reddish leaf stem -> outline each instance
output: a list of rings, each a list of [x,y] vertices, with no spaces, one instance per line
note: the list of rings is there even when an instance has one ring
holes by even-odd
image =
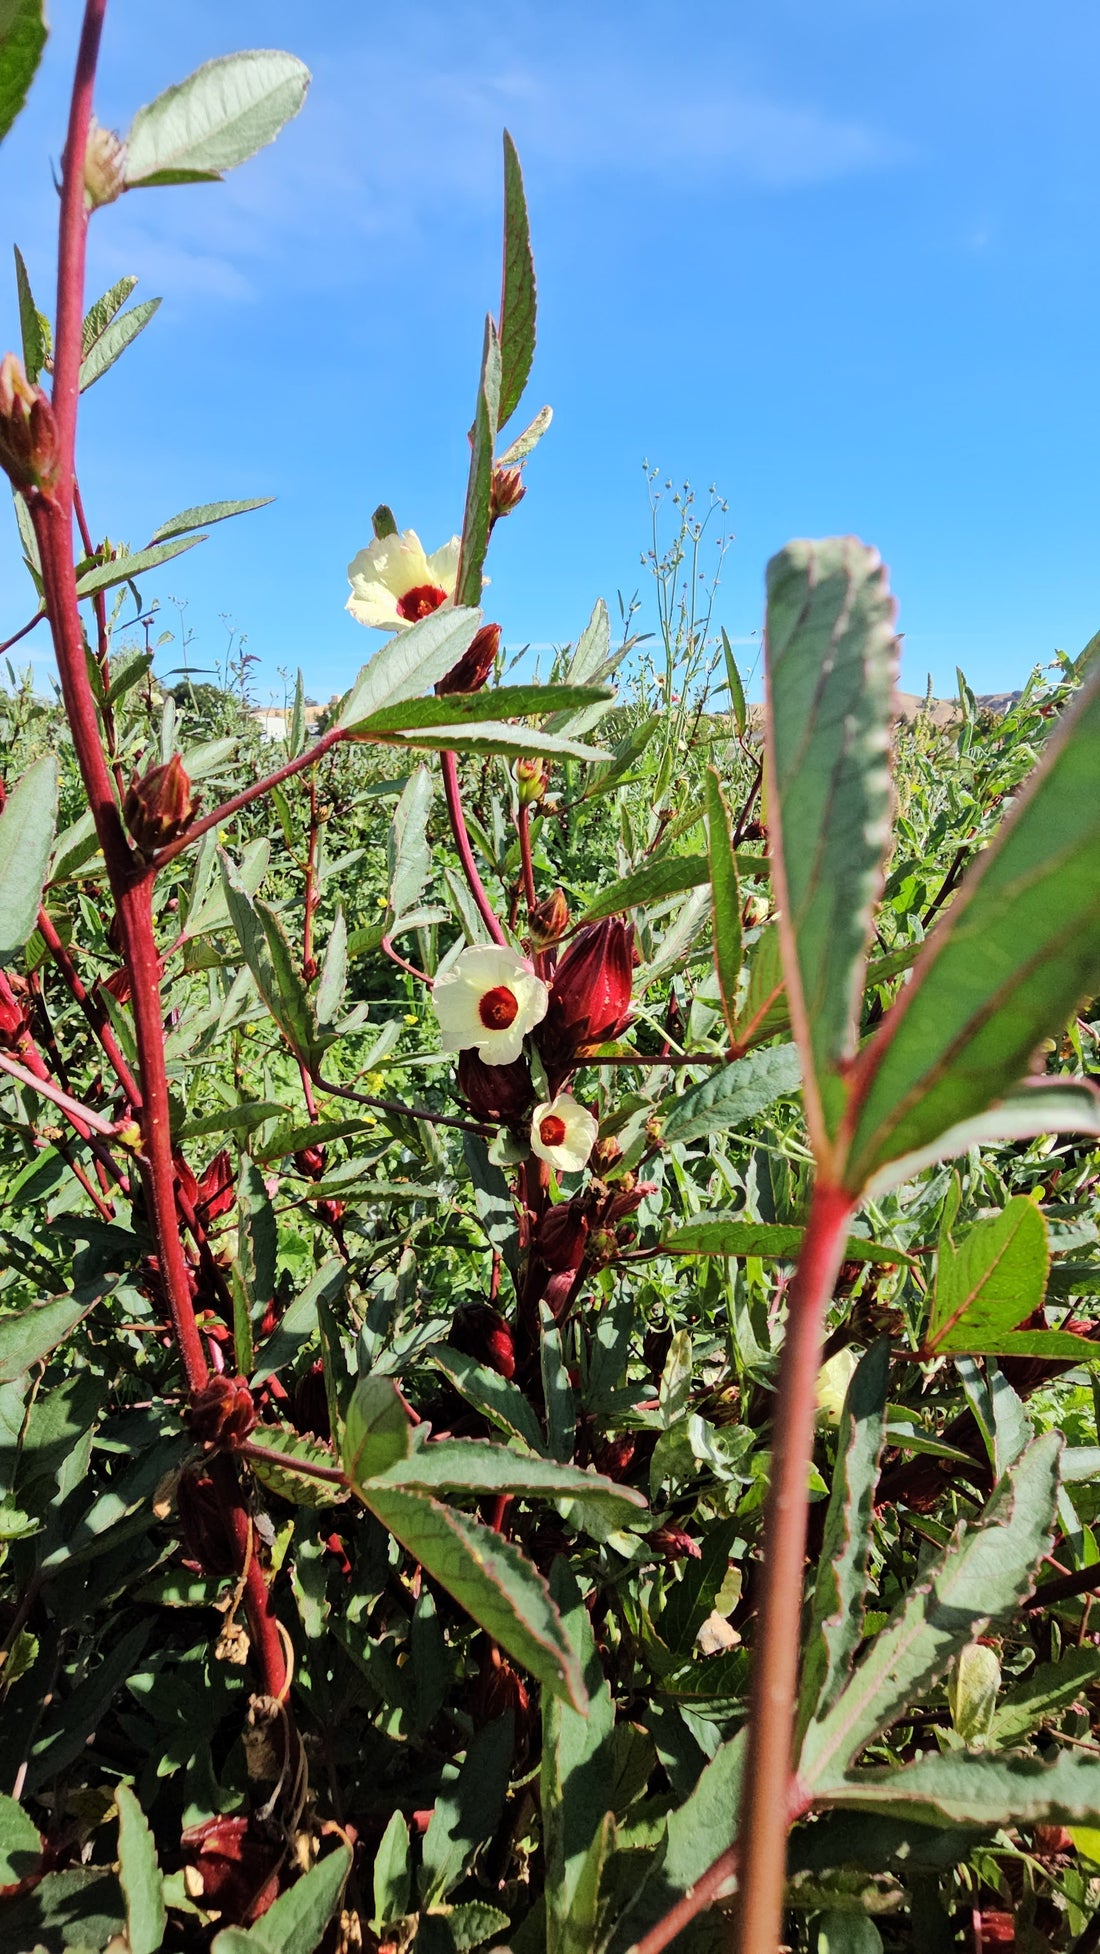
[[[132,1105],[140,1101],[139,1087],[122,1053],[105,1012],[87,990],[44,906],[38,912],[37,927],[73,998],[80,1008],[112,1067],[122,1090]]]
[[[754,1638],[748,1747],[738,1836],[742,1862],[741,1890],[732,1944],[734,1954],[775,1954],[780,1945],[792,1776],[792,1747],[797,1688],[809,1487],[817,1384],[825,1313],[843,1257],[854,1201],[848,1193],[819,1182],[815,1190],[799,1262],[789,1290],[787,1323],[773,1416],[774,1444],[761,1550],[761,1598]]]
[[[114,1137],[117,1123],[102,1116],[73,1098],[53,1082],[44,1069],[40,1074],[30,1070],[6,1053],[0,1051],[0,1069],[24,1086],[49,1100],[65,1113],[82,1139],[87,1139],[92,1131],[109,1138]]]
[[[458,775],[457,755],[452,751],[442,751],[441,756],[441,769],[445,794],[453,835],[465,876],[476,905],[493,941],[503,947],[506,943],[505,934],[492,908],[478,872],[469,838],[462,807]]]

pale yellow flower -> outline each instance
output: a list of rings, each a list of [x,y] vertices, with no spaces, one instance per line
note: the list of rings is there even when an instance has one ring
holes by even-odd
[[[426,555],[417,533],[411,530],[374,539],[368,547],[359,551],[347,568],[352,591],[345,608],[362,624],[390,632],[400,631],[454,601],[460,546],[457,535],[430,555]]]
[[[462,951],[451,970],[436,979],[431,998],[442,1032],[442,1049],[448,1052],[476,1048],[482,1061],[490,1065],[508,1065],[521,1055],[524,1036],[545,1018],[549,991],[528,961],[504,946],[480,945]]]
[[[598,1136],[598,1123],[589,1111],[569,1093],[559,1093],[552,1101],[539,1104],[534,1108],[531,1127],[531,1147],[536,1156],[550,1164],[559,1173],[579,1172],[586,1163]]]

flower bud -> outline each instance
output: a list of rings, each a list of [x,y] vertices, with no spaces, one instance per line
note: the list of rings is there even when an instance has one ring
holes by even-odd
[[[222,1449],[231,1449],[244,1441],[257,1423],[250,1387],[244,1378],[214,1375],[192,1401],[188,1417],[191,1433],[198,1442]]]
[[[578,1202],[570,1199],[547,1209],[541,1217],[535,1237],[535,1246],[540,1259],[551,1272],[578,1271],[584,1258],[589,1235],[589,1220]]]
[[[682,1529],[665,1526],[654,1531],[649,1537],[652,1544],[666,1559],[671,1561],[687,1558],[702,1559],[702,1550],[697,1540]]]
[[[266,1827],[257,1813],[245,1815],[218,1815],[185,1830],[181,1835],[186,1890],[190,1896],[231,1924],[245,1926],[259,1919],[278,1897],[281,1869],[286,1856],[286,1845],[274,1826]]]
[[[559,886],[552,894],[534,907],[529,914],[528,925],[532,950],[541,952],[559,941],[569,927],[570,915],[563,890]]]
[[[318,1180],[323,1176],[325,1169],[325,1156],[323,1147],[311,1145],[294,1154],[294,1164],[303,1176],[311,1180]]]
[[[539,1043],[550,1069],[569,1068],[582,1048],[599,1045],[618,1036],[630,1020],[634,935],[633,928],[620,917],[611,917],[584,928],[572,939],[557,966],[551,988],[549,1006]]]
[[[512,1331],[501,1315],[488,1304],[472,1303],[462,1307],[455,1314],[447,1338],[454,1348],[507,1379],[511,1379],[515,1371],[515,1355]]]
[[[123,815],[137,848],[148,857],[186,831],[193,821],[195,812],[190,780],[177,753],[166,763],[150,767],[140,778],[136,773],[124,798]]]
[[[176,1491],[177,1511],[187,1555],[205,1572],[217,1576],[238,1575],[242,1567],[242,1556],[211,1476],[200,1468],[192,1466],[182,1469]]]
[[[16,489],[51,494],[56,483],[59,461],[56,427],[49,398],[43,390],[29,382],[21,362],[15,354],[8,352],[0,363],[0,462]]]
[[[742,908],[742,924],[747,929],[761,927],[768,920],[770,906],[766,896],[752,895],[745,899]]]
[[[236,1198],[232,1161],[228,1149],[222,1149],[214,1156],[197,1183],[195,1205],[203,1224],[207,1227],[231,1209]]]
[[[520,805],[529,805],[542,799],[549,784],[549,771],[540,760],[528,758],[521,758],[516,762],[514,773],[519,792]]]
[[[492,671],[499,651],[501,632],[499,624],[491,623],[480,627],[469,646],[456,663],[434,687],[437,696],[474,693],[483,687]]]
[[[476,1119],[487,1121],[501,1121],[509,1125],[520,1121],[531,1105],[535,1095],[527,1060],[521,1057],[505,1065],[491,1065],[482,1060],[475,1048],[470,1047],[460,1052],[457,1070],[458,1087]]]
[[[85,201],[89,210],[117,200],[126,187],[126,144],[115,132],[102,126],[92,117],[88,132],[84,169]]]
[[[30,1031],[29,1016],[16,996],[8,979],[0,972],[0,1048],[16,1054],[24,1046]]]
[[[495,466],[491,474],[490,517],[494,522],[512,512],[527,493],[520,469]]]

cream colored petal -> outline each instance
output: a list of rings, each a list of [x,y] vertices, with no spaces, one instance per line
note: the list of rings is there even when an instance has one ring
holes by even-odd
[[[455,590],[460,550],[460,538],[455,536],[426,558],[427,580],[444,589],[452,596]]]
[[[376,585],[367,587],[360,592],[354,591],[348,599],[345,607],[357,621],[369,627],[389,631],[404,628],[406,621],[400,618],[393,595]]]
[[[477,1047],[479,1057],[489,1066],[510,1064],[520,1057],[523,1045],[522,1019],[518,1016],[512,1026],[505,1029],[488,1032],[481,1026],[482,1038]]]

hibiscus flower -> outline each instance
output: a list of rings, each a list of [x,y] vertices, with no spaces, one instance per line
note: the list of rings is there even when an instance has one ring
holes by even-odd
[[[505,947],[482,945],[463,950],[451,970],[436,979],[431,998],[442,1032],[442,1047],[446,1052],[474,1048],[486,1065],[511,1065],[521,1054],[524,1036],[544,1019],[549,991],[527,960]]]
[[[363,625],[392,632],[402,630],[454,600],[460,543],[457,535],[428,557],[416,532],[410,529],[375,539],[355,556],[347,569],[352,591],[345,608]]]
[[[559,1173],[578,1172],[584,1167],[598,1136],[598,1124],[590,1112],[569,1093],[559,1093],[553,1100],[536,1106],[532,1117],[531,1146],[536,1156],[550,1164]]]

